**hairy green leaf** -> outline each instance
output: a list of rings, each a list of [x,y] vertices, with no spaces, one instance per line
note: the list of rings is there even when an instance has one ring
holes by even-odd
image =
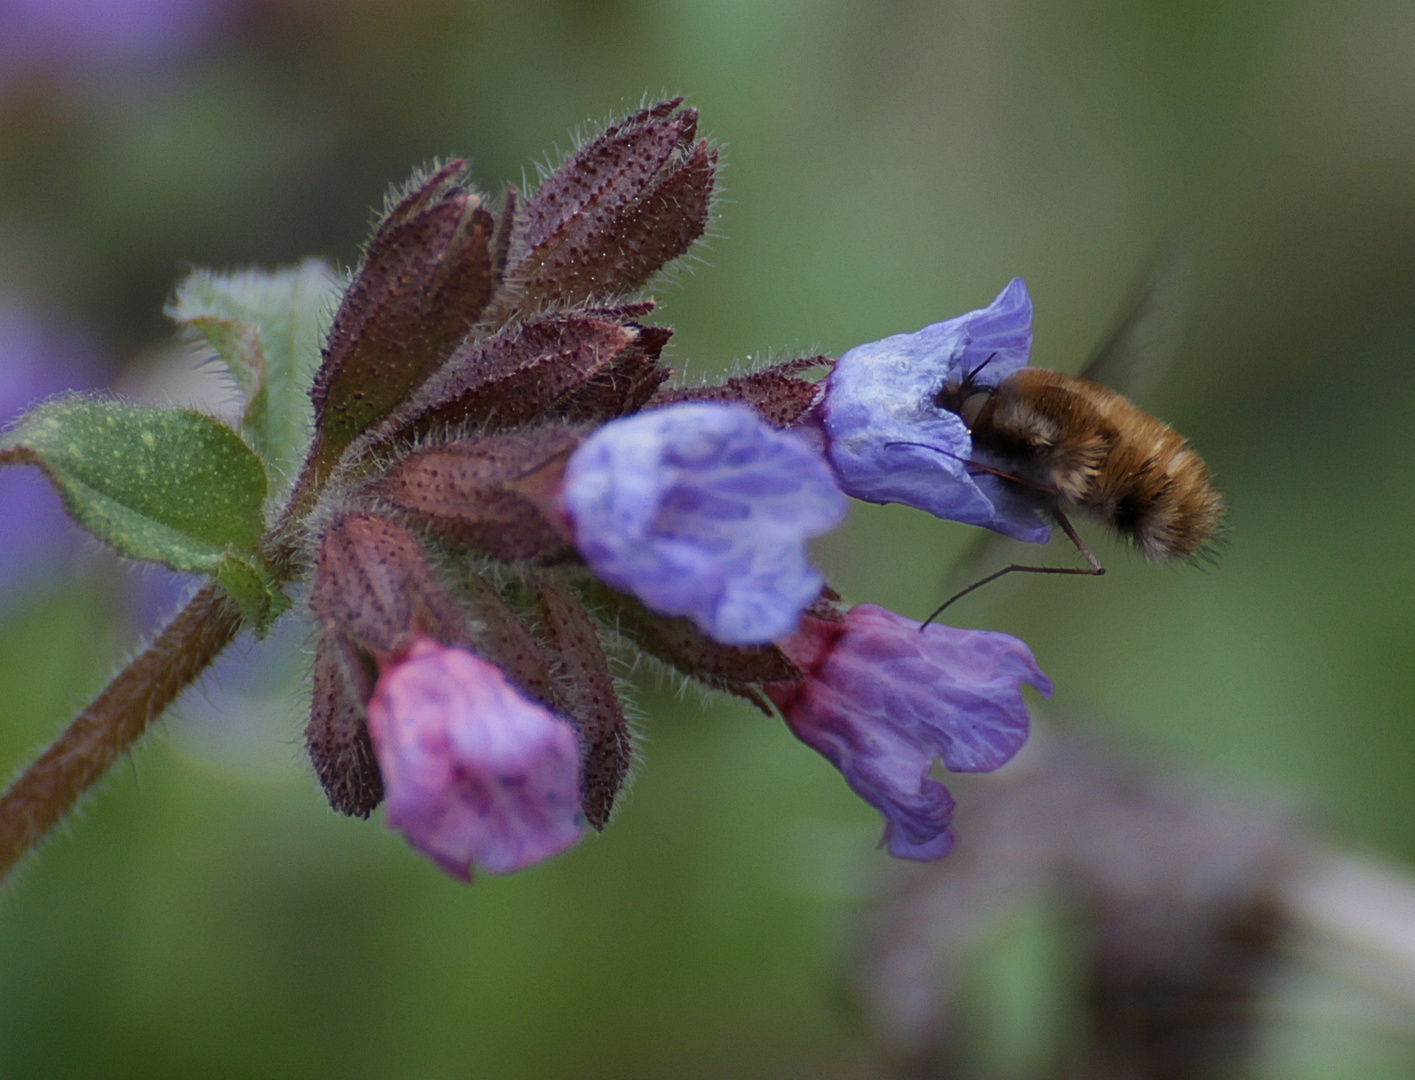
[[[81,525],[128,557],[164,563],[177,570],[217,574],[228,555],[242,555],[253,563],[263,531],[262,505],[268,488],[262,462],[234,430],[209,416],[187,410],[140,407],[73,396],[45,403],[26,415],[0,439],[0,463],[23,462],[40,465],[60,492],[67,510]]]
[[[224,556],[213,571],[213,575],[240,611],[245,622],[255,628],[258,635],[263,636],[273,622],[291,606],[291,601],[260,560],[229,554]]]
[[[307,393],[321,361],[321,351],[343,286],[333,269],[324,260],[310,259],[296,266],[272,272],[253,270],[225,273],[196,269],[180,283],[166,312],[174,321],[210,345],[229,369],[246,402],[242,425],[244,434],[266,463],[272,482],[272,497],[283,493],[305,457],[312,435],[312,407]]]

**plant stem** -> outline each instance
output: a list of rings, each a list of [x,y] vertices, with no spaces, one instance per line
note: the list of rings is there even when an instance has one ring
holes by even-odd
[[[1398,1006],[1407,1031],[1414,1025],[1415,1009],[1415,877],[1397,866],[1354,853],[1321,851],[1304,873],[1298,875],[1284,889],[1280,898],[1294,932],[1290,940],[1299,954],[1353,984],[1362,986]]]
[[[242,628],[241,618],[220,587],[212,583],[203,588],[140,655],[133,659],[0,798],[0,882],[77,801],[224,649]]]

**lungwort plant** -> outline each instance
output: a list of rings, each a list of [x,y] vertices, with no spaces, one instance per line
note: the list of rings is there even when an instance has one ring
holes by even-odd
[[[239,422],[78,394],[49,399],[18,420],[0,440],[0,462],[37,465],[59,491],[73,520],[123,555],[206,576],[207,582],[0,798],[0,874],[11,869],[240,633],[265,634],[278,618],[308,617],[314,640],[306,747],[313,770],[335,810],[364,818],[386,802],[385,821],[453,876],[516,870],[561,851],[608,823],[634,754],[613,659],[647,657],[709,688],[746,698],[829,759],[885,819],[888,850],[906,858],[938,858],[952,846],[950,795],[929,773],[936,757],[954,771],[990,771],[1012,757],[1028,733],[1020,684],[1051,690],[1024,644],[1006,635],[919,624],[866,604],[846,611],[807,557],[805,542],[837,525],[847,510],[837,464],[880,433],[851,425],[853,384],[811,380],[833,362],[822,356],[794,359],[710,385],[675,385],[661,355],[673,331],[655,323],[647,285],[700,239],[711,219],[719,153],[697,133],[697,114],[676,99],[645,108],[586,142],[528,196],[509,190],[495,209],[467,183],[461,160],[418,174],[389,200],[356,270],[345,280],[315,260],[282,272],[193,273],[178,285],[168,314],[223,362],[244,400]],[[1022,363],[1030,340],[1030,301],[1017,281],[991,307],[942,324],[928,362],[947,366],[1004,341]],[[965,514],[970,491],[933,493],[928,510]],[[854,468],[849,485],[866,498],[876,497]]]

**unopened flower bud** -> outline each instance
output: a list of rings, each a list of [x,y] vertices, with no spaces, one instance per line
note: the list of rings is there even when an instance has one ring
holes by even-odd
[[[706,140],[696,139],[697,110],[681,108],[681,99],[671,99],[639,111],[585,144],[546,180],[518,212],[507,257],[507,272],[518,286],[494,303],[487,319],[497,323],[514,311],[532,311],[552,300],[565,306],[595,297],[632,293],[672,260],[686,253],[708,226],[718,155]]]
[[[477,195],[463,184],[464,162],[454,160],[431,174],[419,177],[388,211],[367,246],[364,260],[350,284],[331,327],[322,363],[311,390],[316,422],[316,457],[327,469],[350,442],[388,415],[445,360],[486,306],[496,283],[490,248],[495,223]]]
[[[480,552],[503,560],[561,555],[571,550],[571,538],[559,506],[559,493],[566,461],[582,435],[559,425],[546,425],[513,433],[482,436],[434,444],[409,455],[392,468],[378,486],[378,493],[399,510]]]
[[[450,645],[467,641],[465,619],[448,591],[435,579],[414,536],[387,516],[349,511],[336,517],[320,539],[310,605],[322,623],[341,629],[365,651],[380,660],[404,653],[415,635],[430,636]]]

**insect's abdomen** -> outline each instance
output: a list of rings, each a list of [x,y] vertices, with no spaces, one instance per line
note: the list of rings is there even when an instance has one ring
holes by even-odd
[[[1223,513],[1222,499],[1210,485],[1208,467],[1185,439],[1164,422],[1141,411],[1116,394],[1119,404],[1133,414],[1122,428],[1123,435],[1112,448],[1105,466],[1096,474],[1095,483],[1082,504],[1097,517],[1113,525],[1120,533],[1133,537],[1152,561],[1161,562],[1191,556],[1199,552],[1213,537]]]
[[[1222,500],[1210,485],[1207,466],[1186,440],[1165,423],[1139,409],[1117,392],[1083,379],[1044,369],[1024,368],[1004,379],[973,425],[974,443],[1016,466],[1017,476],[1043,495],[1050,491],[1064,508],[1079,507],[1136,541],[1152,560],[1161,562],[1194,555],[1213,537],[1222,515]]]

